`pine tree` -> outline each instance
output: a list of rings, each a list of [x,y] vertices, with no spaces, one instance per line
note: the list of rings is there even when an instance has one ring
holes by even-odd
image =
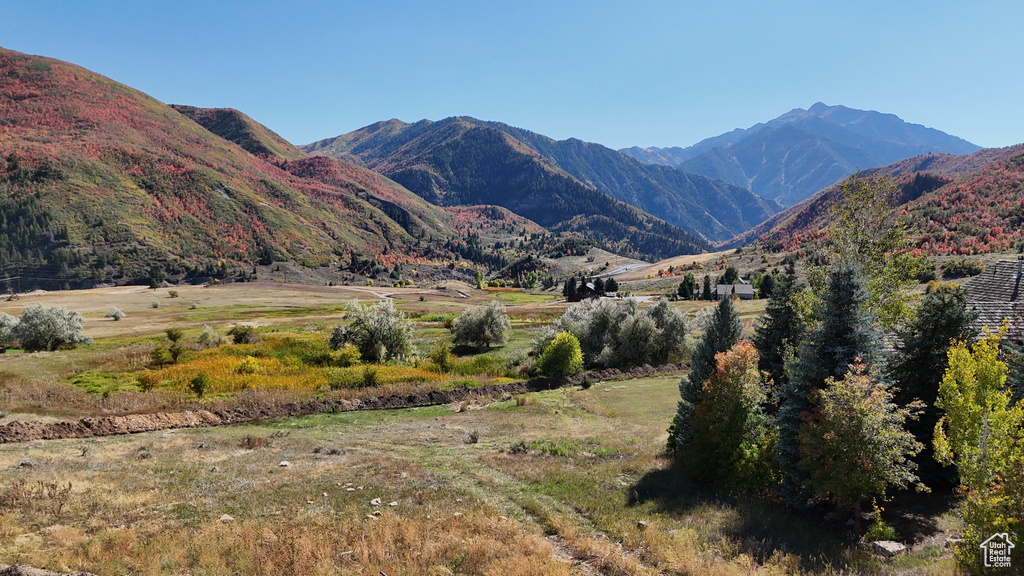
[[[703,291],[702,289],[701,299],[706,300],[713,300],[713,296],[711,288],[710,279],[710,275],[705,275],[703,281]]]
[[[577,292],[577,281],[575,277],[570,277],[565,283],[563,287],[563,295],[567,300],[571,302],[578,301]]]
[[[691,373],[681,379],[679,387],[681,397],[674,420],[669,430],[669,447],[678,456],[681,450],[691,442],[693,437],[692,421],[695,407],[700,401],[700,395],[703,384],[716,370],[715,355],[730,349],[739,341],[742,329],[738,313],[734,309],[731,299],[726,298],[719,303],[714,313],[710,318],[701,341],[697,344],[691,357]]]
[[[782,477],[782,494],[792,505],[801,506],[806,502],[806,480],[808,473],[798,467],[800,456],[799,430],[805,416],[813,412],[812,395],[823,388],[828,378],[841,378],[853,364],[865,364],[868,369],[881,368],[882,360],[881,337],[874,327],[876,319],[865,311],[864,303],[868,297],[859,269],[851,265],[841,264],[829,269],[827,287],[818,312],[821,322],[802,342],[797,359],[788,366],[789,379],[779,390],[779,410],[775,420],[779,431],[779,464]]]
[[[795,351],[799,349],[805,330],[805,324],[796,306],[795,295],[802,287],[798,285],[794,262],[787,265],[785,274],[778,281],[768,302],[763,316],[755,329],[753,343],[759,355],[758,368],[769,375],[777,390],[786,384],[788,377],[785,367],[787,357],[795,356]]]
[[[897,387],[896,400],[901,406],[916,400],[924,401],[926,407],[920,418],[910,423],[908,429],[927,447],[918,459],[919,464],[926,466],[930,476],[937,471],[932,470],[934,463],[930,449],[933,430],[940,417],[940,410],[935,406],[940,383],[948,365],[948,351],[953,341],[972,342],[978,333],[970,327],[975,315],[967,310],[965,290],[953,285],[944,284],[926,294],[918,308],[914,319],[899,335],[889,373]]]
[[[1001,350],[1004,362],[1008,365],[1007,386],[1011,394],[1011,403],[1015,405],[1024,401],[1024,343],[1013,341],[1005,338],[1001,344]]]
[[[695,293],[697,289],[697,283],[692,273],[687,273],[679,285],[677,292],[679,298],[687,300],[693,300],[695,297]]]

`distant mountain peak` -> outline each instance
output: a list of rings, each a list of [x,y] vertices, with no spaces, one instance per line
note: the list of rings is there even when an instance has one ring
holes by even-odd
[[[968,154],[981,150],[978,146],[935,129],[906,122],[892,114],[855,109],[840,105],[828,105],[819,101],[806,109],[796,108],[771,120],[704,140],[687,148],[628,148],[620,151],[646,163],[664,164],[729,182],[786,205],[792,205],[856,171],[884,165],[921,154],[936,153]]]

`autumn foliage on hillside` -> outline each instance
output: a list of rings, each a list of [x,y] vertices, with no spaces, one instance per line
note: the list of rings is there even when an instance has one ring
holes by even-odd
[[[417,249],[423,238],[448,236],[444,223],[451,217],[378,174],[332,159],[285,159],[267,154],[251,154],[145,94],[71,64],[0,49],[0,264],[3,269],[33,270],[35,275],[68,281],[145,278],[155,267],[177,274],[218,263],[245,265],[288,259],[312,266],[328,265],[355,251],[386,264],[419,261],[428,256],[425,248]]]
[[[970,255],[1014,249],[1024,238],[1024,154],[1020,154],[1003,161],[995,163],[961,180],[952,182],[907,204],[905,208],[909,224],[917,231],[916,242],[921,249],[931,254],[955,254]]]
[[[893,207],[908,225],[913,246],[923,253],[935,255],[972,255],[1024,248],[1024,145],[1007,149],[985,150],[968,156],[934,155],[910,159],[863,175],[892,175],[899,193],[892,199]],[[823,240],[832,217],[832,208],[841,197],[839,185],[829,188],[787,214],[769,231],[757,239],[773,250],[813,250]]]

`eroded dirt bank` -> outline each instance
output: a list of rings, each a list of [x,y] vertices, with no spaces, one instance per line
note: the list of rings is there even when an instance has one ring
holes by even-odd
[[[438,405],[460,402],[471,397],[494,397],[529,392],[535,392],[579,384],[586,378],[593,382],[641,377],[681,370],[685,367],[679,363],[657,367],[644,366],[623,370],[613,368],[565,378],[538,378],[527,381],[484,386],[479,388],[432,392],[423,394],[378,396],[354,400],[326,401],[314,401],[269,407],[243,408],[213,411],[201,410],[84,418],[76,420],[56,422],[14,421],[0,427],[0,444],[31,441],[118,435],[179,428],[207,427],[243,423],[266,419],[326,413],[366,410],[385,410]]]
[[[9,566],[5,564],[0,564],[0,576],[95,576],[94,574],[85,572],[65,573],[57,572],[20,565]]]

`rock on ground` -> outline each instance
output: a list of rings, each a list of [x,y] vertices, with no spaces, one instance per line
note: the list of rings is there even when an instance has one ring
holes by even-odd
[[[875,541],[868,543],[874,553],[887,558],[892,557],[903,552],[907,548],[903,544],[893,541],[884,540],[886,541]]]

